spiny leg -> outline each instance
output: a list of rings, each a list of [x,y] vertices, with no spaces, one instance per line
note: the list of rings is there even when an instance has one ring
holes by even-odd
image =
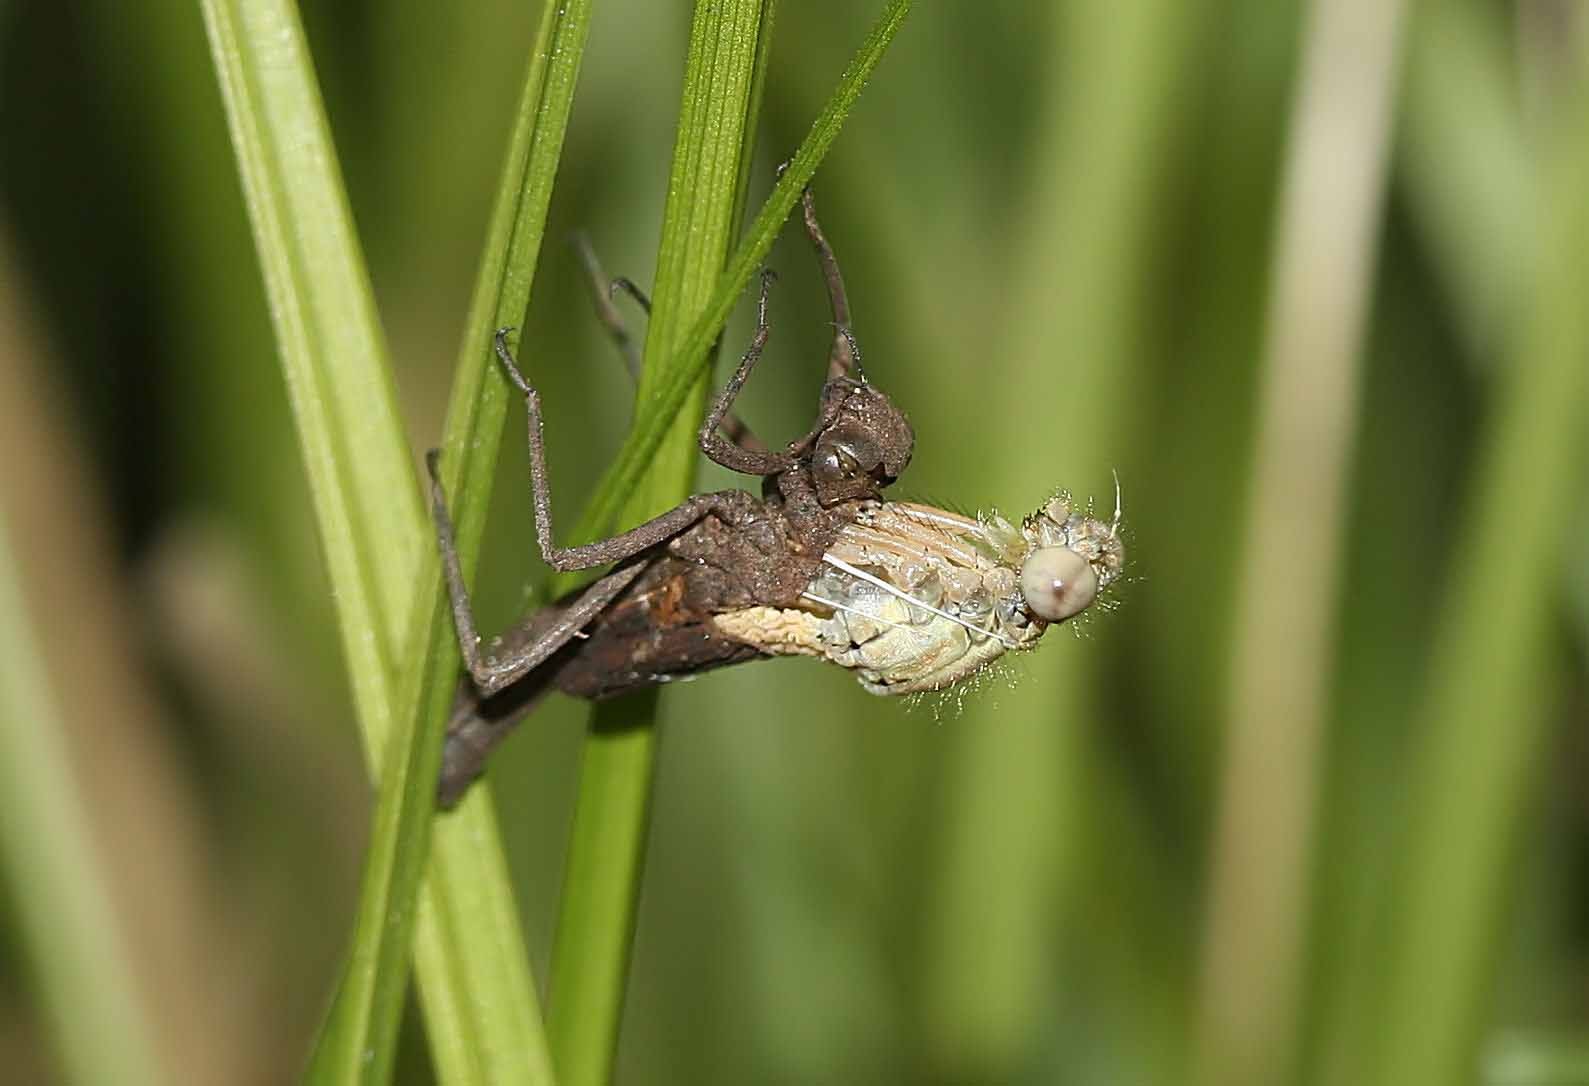
[[[695,495],[672,510],[619,535],[589,544],[566,548],[555,545],[539,394],[520,371],[507,346],[506,336],[512,329],[498,329],[495,338],[496,352],[510,379],[524,395],[527,414],[527,437],[537,538],[543,559],[553,568],[564,572],[623,561],[673,538],[710,513],[729,523],[737,523],[743,516],[744,493],[731,491]]]
[[[467,681],[460,684],[448,722],[437,789],[439,803],[444,807],[452,807],[484,769],[488,756],[545,695],[556,688],[556,675],[537,669],[492,695],[483,693],[478,686]],[[553,605],[536,611],[498,637],[493,644],[499,655],[508,656],[540,640],[563,615],[562,608]]]
[[[769,338],[770,330],[767,315],[770,288],[777,275],[769,269],[764,269],[761,274],[756,331],[734,374],[723,388],[705,419],[699,433],[698,444],[703,453],[715,462],[729,469],[747,474],[766,476],[779,473],[787,469],[791,462],[787,454],[743,448],[719,435],[718,429],[747,380]]]
[[[430,450],[426,459],[431,479],[432,512],[461,655],[477,688],[486,696],[503,689],[546,660],[572,638],[641,573],[644,563],[633,563],[612,572],[590,586],[550,624],[537,631],[537,636],[502,656],[482,655],[471,602],[456,548],[454,531],[438,471],[439,450]]]
[[[631,297],[649,317],[651,310],[651,300],[635,282],[625,276],[608,280],[592,245],[582,232],[572,238],[586,271],[598,319],[618,348],[631,378],[638,384],[641,370],[640,348],[613,301],[620,292]],[[765,451],[766,447],[737,415],[731,412],[723,419],[722,430],[734,444],[753,451]]]

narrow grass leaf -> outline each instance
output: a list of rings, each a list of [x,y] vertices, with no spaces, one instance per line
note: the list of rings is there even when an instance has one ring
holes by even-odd
[[[418,571],[421,513],[396,409],[389,366],[297,10],[281,0],[246,5],[206,0],[203,9],[236,153],[331,579],[336,586],[341,636],[362,733],[383,781],[367,858],[354,942],[338,993],[314,1054],[310,1077],[323,1082],[383,1081],[387,1078],[406,981],[413,910],[394,906],[403,897],[399,859],[425,853],[427,814],[414,810],[413,753],[426,760],[392,679]]]
[[[393,726],[389,674],[408,615],[421,538],[413,530],[423,519],[400,426],[386,354],[295,7],[287,0],[242,5],[232,0],[203,0],[203,10],[244,191],[328,569],[336,589],[342,640],[359,724],[374,748],[380,751]]]

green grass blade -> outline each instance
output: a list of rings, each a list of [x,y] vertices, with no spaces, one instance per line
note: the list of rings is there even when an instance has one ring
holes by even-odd
[[[428,841],[428,816],[414,807],[424,760],[436,757],[419,745],[392,679],[418,571],[420,513],[382,338],[297,11],[289,1],[242,4],[205,0],[203,11],[231,131],[331,580],[337,589],[340,632],[359,723],[384,781],[373,827],[352,954],[310,1068],[316,1081],[384,1081],[388,1075],[406,980],[413,909],[394,908],[404,895],[400,876],[418,868]]]
[[[255,239],[330,576],[337,588],[342,640],[360,727],[379,751],[391,731],[393,708],[388,678],[408,617],[422,536],[413,531],[423,516],[396,410],[386,351],[343,191],[296,9],[288,0],[243,4],[230,0],[204,0],[203,9]]]
[[[206,0],[203,9],[240,169],[331,580],[337,587],[340,630],[359,722],[383,783],[372,834],[352,953],[310,1069],[314,1081],[384,1081],[389,1071],[407,974],[413,908],[394,911],[402,858],[416,868],[428,839],[426,815],[414,809],[420,766],[412,765],[414,731],[392,679],[418,571],[420,513],[413,476],[396,413],[389,366],[297,12],[288,1],[244,5]]]
[[[654,693],[597,708],[585,747],[553,958],[549,1025],[559,1078],[565,1083],[605,1083],[611,1081],[628,968],[649,814],[655,748]],[[707,305],[739,225],[754,146],[756,109],[770,45],[775,0],[733,0],[697,4],[687,55],[680,119],[665,209],[639,395],[641,404],[677,368],[676,351],[691,322]],[[627,521],[640,522],[676,504],[689,494],[695,473],[695,432],[704,407],[706,373],[699,369],[686,383],[683,407],[657,416],[665,429],[648,471],[631,490],[621,512]]]
[[[363,876],[352,947],[340,985],[311,1060],[308,1081],[316,1083],[385,1083],[390,1080],[412,949],[417,895],[428,854],[435,785],[440,763],[439,728],[425,722],[444,720],[451,693],[431,679],[444,665],[439,653],[429,651],[396,696],[396,706],[408,705],[423,694],[420,714],[399,714],[388,740],[379,780],[380,785]],[[440,610],[440,589],[429,574],[420,585],[420,598],[428,612]]]
[[[593,710],[591,728],[581,759],[577,801],[564,877],[552,962],[547,1025],[559,1082],[566,1084],[603,1084],[611,1081],[632,945],[636,900],[643,865],[656,743],[654,720],[655,694],[645,693]]]
[[[457,673],[456,654],[428,541],[431,534],[395,409],[385,353],[297,14],[290,3],[235,4],[206,0],[204,11],[233,136],[332,581],[338,587],[339,621],[362,733],[382,780],[353,953],[313,1064],[314,1077],[323,1081],[386,1081],[404,993],[411,945],[417,960],[433,1052],[444,1081],[549,1081],[548,1059],[488,795],[482,787],[437,833],[434,869],[415,907],[427,850],[441,724]],[[447,432],[447,478],[454,483],[462,549],[472,565],[504,410],[501,382],[486,380],[486,314],[513,321],[524,311],[588,21],[588,2],[548,9],[535,51],[479,284]],[[408,651],[409,613],[427,620],[411,632],[418,651]],[[401,691],[392,677],[400,671],[410,677]]]
[[[1528,281],[1537,285],[1519,319],[1519,335],[1479,457],[1467,513],[1449,567],[1453,574],[1437,625],[1422,716],[1424,742],[1413,787],[1412,833],[1401,865],[1379,1053],[1377,1082],[1399,1086],[1473,1081],[1515,858],[1517,834],[1528,811],[1552,708],[1552,622],[1560,592],[1570,520],[1562,511],[1579,508],[1585,485],[1585,419],[1589,417],[1589,312],[1581,302],[1589,272],[1589,93],[1561,102],[1560,143],[1548,154],[1534,226],[1537,262]],[[1496,528],[1504,528],[1505,547],[1496,549]]]
[[[64,741],[66,733],[50,693],[49,678],[31,628],[5,524],[0,519],[0,658],[5,661],[0,689],[0,788],[6,797],[6,817],[0,820],[0,881],[5,884],[43,1023],[51,1038],[63,1081],[85,1085],[114,1083],[153,1084],[165,1081],[107,890]]]

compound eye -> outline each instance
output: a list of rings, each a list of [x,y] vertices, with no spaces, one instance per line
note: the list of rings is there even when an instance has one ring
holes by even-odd
[[[846,473],[852,476],[874,475],[881,466],[881,455],[872,442],[863,439],[856,441],[843,441],[837,444],[835,451],[845,465]]]
[[[843,449],[832,447],[818,449],[813,459],[813,472],[819,481],[826,484],[838,484],[856,475],[855,461]]]
[[[1032,553],[1022,565],[1020,586],[1022,594],[1033,614],[1050,623],[1062,622],[1087,608],[1098,595],[1098,579],[1090,564],[1075,551],[1062,547],[1042,547]]]
[[[881,456],[870,441],[839,438],[822,444],[814,458],[813,468],[825,481],[836,482],[862,478],[876,474],[881,467]]]

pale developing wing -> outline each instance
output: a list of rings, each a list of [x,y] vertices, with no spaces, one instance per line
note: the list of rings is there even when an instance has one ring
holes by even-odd
[[[961,626],[975,634],[983,634],[997,638],[1005,643],[1006,648],[1014,648],[1016,643],[996,631],[982,628],[956,615],[925,603],[880,577],[873,575],[830,554],[824,556],[824,562],[858,579],[874,585],[910,605],[919,607],[940,618]]]

